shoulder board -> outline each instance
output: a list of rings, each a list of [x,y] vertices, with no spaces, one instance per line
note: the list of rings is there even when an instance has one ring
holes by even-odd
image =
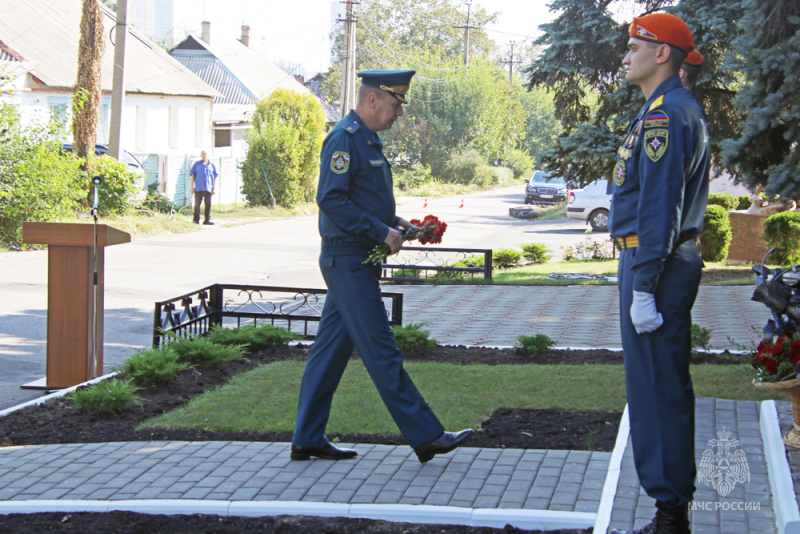
[[[360,124],[356,121],[351,121],[342,128],[350,134],[354,134],[360,128]]]
[[[648,109],[648,111],[653,110],[662,105],[664,101],[664,95],[661,95],[652,102]]]

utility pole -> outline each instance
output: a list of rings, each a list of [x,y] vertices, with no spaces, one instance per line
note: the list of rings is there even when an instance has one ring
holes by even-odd
[[[510,40],[510,59],[500,62],[503,64],[509,64],[509,81],[510,85],[513,85],[513,66],[516,62],[516,64],[520,64],[521,62],[520,60],[514,61],[514,50],[515,42]]]
[[[356,36],[356,5],[359,3],[355,0],[346,0],[346,14],[345,19],[338,19],[345,22],[345,49],[344,60],[342,70],[342,79],[340,105],[341,118],[343,118],[350,110],[355,108]]]
[[[119,159],[121,152],[121,121],[125,95],[125,67],[127,24],[127,0],[117,0],[116,25],[114,29],[114,64],[112,85],[111,114],[109,129],[109,156]]]
[[[467,67],[469,66],[469,29],[479,29],[479,26],[471,26],[469,22],[470,18],[471,0],[467,0],[466,4],[468,8],[467,19],[466,24],[462,26],[453,26],[458,29],[464,28],[464,66]]]

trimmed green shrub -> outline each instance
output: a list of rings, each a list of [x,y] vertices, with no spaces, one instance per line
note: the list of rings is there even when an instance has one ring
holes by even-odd
[[[524,350],[531,356],[538,356],[547,352],[555,345],[555,341],[545,334],[536,334],[531,336],[525,335],[520,335],[517,339]]]
[[[169,340],[167,347],[177,353],[179,362],[186,363],[196,367],[211,367],[220,365],[242,357],[245,351],[243,346],[235,345],[221,345],[211,342],[207,337],[196,337],[192,339],[180,338],[172,334],[168,333]]]
[[[493,251],[492,263],[494,268],[504,269],[514,267],[519,265],[522,255],[521,253],[512,249],[498,249]]]
[[[422,328],[427,323],[410,323],[404,326],[400,325],[392,325],[392,329],[398,349],[404,353],[414,353],[418,354],[423,353],[435,347],[438,342],[434,339],[429,337],[430,333]]]
[[[422,164],[413,164],[408,167],[399,169],[395,172],[393,170],[393,181],[394,185],[398,190],[403,191],[411,189],[433,181],[434,179],[432,174],[430,168]]]
[[[128,170],[126,164],[108,155],[101,156],[92,158],[90,174],[87,185],[88,191],[87,202],[91,207],[93,200],[93,186],[90,179],[95,176],[102,176],[102,184],[98,189],[99,211],[104,216],[131,213],[136,206],[137,196],[140,201],[144,195],[143,185],[143,179],[137,174]]]
[[[732,195],[728,193],[712,193],[708,195],[708,205],[718,205],[724,208],[729,211],[732,210],[737,209],[738,203],[737,198]]]
[[[795,265],[800,263],[800,212],[780,212],[769,216],[764,223],[762,237],[769,248],[777,248],[770,257],[771,263],[782,265]]]
[[[523,251],[522,255],[529,261],[535,264],[539,264],[546,263],[551,257],[549,249],[544,245],[536,243],[529,243],[521,245]]]
[[[482,254],[474,254],[461,259],[453,263],[453,266],[460,267],[485,267],[485,256]]]
[[[225,328],[218,325],[211,326],[208,336],[208,340],[213,343],[226,346],[240,346],[247,352],[254,352],[274,347],[286,347],[290,341],[301,339],[302,336],[271,324],[264,324],[258,326],[248,325],[237,328]]]
[[[290,209],[300,202],[313,200],[315,192],[315,182],[319,172],[319,156],[325,129],[325,120],[321,106],[312,95],[302,95],[296,92],[278,88],[267,97],[257,102],[253,120],[253,126],[247,133],[248,154],[242,165],[242,191],[246,196],[248,204],[270,206],[270,190],[277,203]]]
[[[709,262],[719,262],[724,261],[727,255],[732,236],[732,232],[728,213],[726,209],[718,205],[709,205],[706,210],[703,229],[699,242],[699,249],[702,259]]]
[[[504,162],[504,166],[512,170],[514,179],[518,179],[522,177],[527,177],[531,175],[534,169],[534,160],[527,152],[519,149],[512,149],[507,154]]]
[[[69,396],[75,404],[77,409],[81,411],[102,412],[113,414],[119,413],[132,404],[140,404],[139,398],[136,394],[139,388],[115,378],[97,383],[88,387],[81,387]]]
[[[741,195],[737,197],[737,205],[736,210],[746,210],[750,208],[751,204],[750,200],[750,195]]]
[[[446,182],[464,184],[474,184],[480,186],[487,186],[491,184],[493,180],[493,176],[490,168],[485,159],[477,150],[469,149],[462,152],[455,152],[451,154],[444,164],[439,177]]]
[[[143,386],[173,382],[178,372],[190,368],[189,363],[179,362],[178,354],[174,350],[167,348],[162,350],[151,348],[139,351],[123,362],[117,370],[123,373],[127,381],[137,386]]]
[[[709,329],[697,324],[691,324],[691,342],[692,348],[696,350],[701,348],[707,351],[711,346],[710,342],[712,331]]]

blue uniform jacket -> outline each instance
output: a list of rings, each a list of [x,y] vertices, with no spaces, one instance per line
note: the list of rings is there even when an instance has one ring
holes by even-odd
[[[321,153],[320,176],[316,200],[320,209],[319,222],[323,256],[364,252],[383,242],[391,228],[395,227],[399,219],[395,214],[396,209],[393,188],[391,167],[383,152],[383,144],[378,136],[367,128],[355,111],[350,111],[348,115],[336,124],[324,140]]]
[[[624,142],[618,153],[613,179],[613,196],[608,228],[614,237],[638,234],[638,243],[633,264],[635,291],[654,293],[665,260],[678,243],[679,239],[701,234],[708,196],[709,156],[708,127],[702,110],[689,90],[685,89],[677,75],[663,82],[650,97],[631,126]]]

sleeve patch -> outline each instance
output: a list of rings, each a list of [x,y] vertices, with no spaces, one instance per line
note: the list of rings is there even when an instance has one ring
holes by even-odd
[[[653,110],[663,105],[664,101],[664,95],[661,95],[658,97],[652,102],[648,108],[648,110]]]
[[[644,145],[645,153],[652,162],[656,163],[663,157],[667,150],[669,138],[669,133],[667,129],[652,129],[644,132]]]
[[[337,151],[332,155],[330,167],[332,172],[337,174],[341,174],[347,171],[349,167],[350,159],[350,155],[345,152]]]
[[[663,111],[659,109],[648,112],[644,120],[644,129],[657,127],[658,128],[668,128],[669,124],[669,116]]]

